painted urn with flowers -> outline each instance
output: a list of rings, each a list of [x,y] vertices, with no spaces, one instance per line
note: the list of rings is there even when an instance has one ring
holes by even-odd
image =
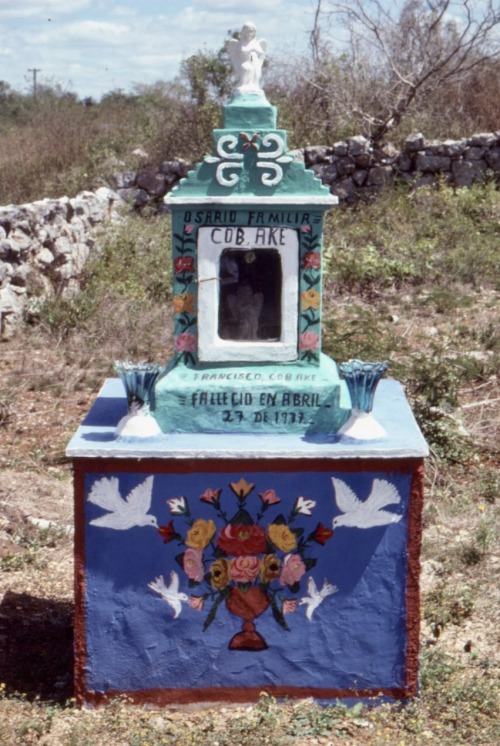
[[[187,578],[190,591],[190,606],[197,611],[209,610],[203,624],[204,632],[208,629],[222,606],[232,615],[242,620],[241,630],[232,636],[228,643],[229,650],[261,651],[268,648],[268,644],[256,627],[256,620],[269,611],[276,623],[284,629],[289,630],[286,616],[297,611],[298,605],[305,602],[300,598],[301,584],[306,574],[316,566],[315,550],[325,544],[333,535],[333,531],[319,523],[309,532],[301,522],[310,518],[316,503],[302,496],[297,497],[288,515],[279,512],[282,501],[273,489],[268,489],[254,496],[255,484],[242,478],[228,485],[233,496],[223,504],[222,489],[207,488],[199,499],[214,509],[214,519],[193,518],[187,497],[170,498],[167,502],[172,518],[168,524],[160,527],[158,531],[166,543],[177,541],[183,550],[175,558]],[[187,522],[183,531],[173,521],[182,518]]]

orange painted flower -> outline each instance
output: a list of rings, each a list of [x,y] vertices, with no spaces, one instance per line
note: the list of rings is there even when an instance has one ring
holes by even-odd
[[[216,528],[214,521],[210,520],[198,519],[194,523],[188,532],[187,537],[185,542],[187,546],[198,550],[202,550],[206,548],[215,534]]]
[[[243,477],[237,482],[231,482],[230,486],[232,490],[237,497],[241,499],[247,497],[254,488],[256,484],[247,482]]]
[[[217,590],[223,590],[229,583],[231,578],[230,574],[231,562],[223,557],[214,561],[210,567],[209,574],[210,572],[210,583],[213,588]]]
[[[193,294],[185,293],[174,296],[173,301],[174,313],[179,314],[184,312],[189,313],[194,313],[195,309],[195,297]]]
[[[286,524],[271,524],[268,529],[268,536],[273,545],[284,552],[289,552],[296,548],[297,543],[296,536]]]
[[[274,554],[266,554],[262,560],[260,567],[260,578],[262,583],[268,583],[277,578],[280,570],[280,559]]]
[[[301,295],[301,306],[302,310],[313,309],[318,310],[320,306],[320,295],[317,290],[312,289],[304,291]]]

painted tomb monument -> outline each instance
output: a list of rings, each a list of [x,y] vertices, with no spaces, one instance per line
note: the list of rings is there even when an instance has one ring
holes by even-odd
[[[418,571],[423,491],[423,460],[428,451],[398,381],[380,380],[388,365],[384,362],[348,361],[339,366],[321,350],[321,329],[323,217],[337,200],[287,149],[286,131],[277,128],[277,109],[268,102],[260,83],[267,45],[250,22],[228,45],[237,80],[231,100],[223,108],[223,127],[214,131],[211,153],[165,198],[172,214],[174,355],[164,368],[146,363],[116,362],[119,379],[109,379],[68,447],[75,473],[76,647],[76,691],[79,702],[100,702],[124,692],[136,700],[159,703],[256,699],[263,689],[277,696],[312,696],[323,702],[344,698],[406,698],[416,693],[418,673]]]

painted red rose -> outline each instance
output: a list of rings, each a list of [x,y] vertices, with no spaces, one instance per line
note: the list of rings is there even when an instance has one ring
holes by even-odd
[[[267,545],[266,530],[255,524],[249,525],[239,524],[233,525],[228,523],[221,531],[217,540],[217,544],[219,548],[229,555],[243,556],[248,555],[255,555],[265,551]]]
[[[194,261],[193,257],[180,256],[180,257],[175,258],[174,263],[175,274],[180,274],[184,272],[194,272]]]
[[[321,266],[321,255],[317,252],[306,252],[302,259],[302,269],[312,269],[319,270]]]

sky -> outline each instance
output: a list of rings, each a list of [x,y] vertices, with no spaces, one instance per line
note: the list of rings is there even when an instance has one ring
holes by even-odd
[[[97,100],[105,93],[119,89],[129,93],[135,84],[151,84],[159,80],[172,80],[178,73],[181,60],[203,49],[219,50],[231,29],[240,29],[245,21],[253,21],[257,27],[257,37],[267,39],[269,56],[282,57],[304,52],[308,45],[308,34],[313,26],[315,0],[159,0],[0,0],[0,78],[16,90],[25,93],[32,91],[35,68],[37,83],[55,85],[78,94],[80,98],[90,96]]]

